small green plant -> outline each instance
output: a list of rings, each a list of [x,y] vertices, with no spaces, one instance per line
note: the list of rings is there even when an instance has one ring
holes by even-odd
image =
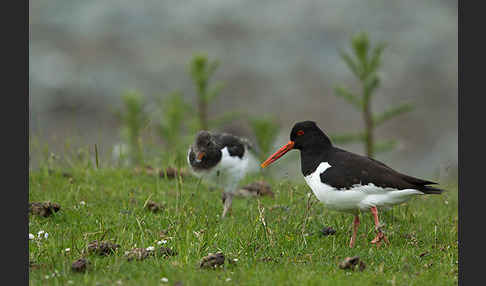
[[[143,152],[142,137],[141,137],[143,128],[147,126],[149,119],[144,109],[144,99],[142,95],[136,92],[131,91],[126,93],[122,96],[123,104],[123,108],[117,114],[122,123],[121,132],[121,136],[128,144],[129,158],[132,163],[140,165],[143,164]]]
[[[221,91],[224,86],[222,82],[217,82],[210,86],[210,80],[220,65],[218,60],[210,61],[206,55],[202,54],[198,54],[192,57],[190,64],[190,75],[195,85],[197,97],[197,112],[196,110],[197,117],[193,120],[192,131],[205,130],[209,130],[215,128],[239,118],[242,117],[242,113],[236,111],[226,112],[218,112],[218,116],[209,117],[208,113],[211,101],[212,102],[219,96]]]
[[[173,92],[166,97],[158,99],[158,105],[160,113],[160,120],[157,124],[157,129],[159,133],[162,138],[166,142],[168,146],[175,146],[180,143],[183,136],[184,127],[184,123],[190,113],[191,109],[189,105],[185,102],[180,92]]]
[[[156,125],[157,130],[161,138],[165,141],[167,149],[170,151],[170,154],[175,155],[175,159],[179,161],[185,158],[185,153],[187,148],[186,132],[186,121],[191,117],[192,109],[190,105],[185,102],[181,93],[177,91],[158,99],[159,122]]]
[[[194,56],[190,64],[190,73],[193,81],[196,87],[197,101],[198,129],[202,129],[207,130],[209,127],[208,107],[211,101],[215,99],[219,95],[223,85],[222,83],[217,83],[214,85],[210,86],[209,81],[216,71],[219,65],[219,61],[209,61],[206,55],[199,54]]]
[[[382,63],[382,54],[387,44],[381,43],[372,48],[367,34],[362,32],[353,36],[351,40],[351,46],[354,57],[345,51],[341,51],[341,57],[348,67],[360,82],[361,88],[361,94],[357,95],[345,87],[338,85],[335,88],[335,95],[344,99],[355,108],[362,113],[365,127],[364,131],[352,134],[337,135],[331,136],[334,142],[343,144],[357,141],[364,142],[367,156],[372,157],[377,153],[392,150],[396,145],[396,140],[391,140],[377,141],[374,136],[375,128],[395,117],[401,114],[411,111],[414,107],[408,103],[392,107],[377,115],[371,111],[371,101],[381,83],[378,71]]]
[[[256,138],[257,143],[260,150],[259,158],[262,162],[273,149],[273,144],[278,134],[279,134],[280,126],[275,119],[271,118],[255,118],[257,117],[249,119],[249,124]]]

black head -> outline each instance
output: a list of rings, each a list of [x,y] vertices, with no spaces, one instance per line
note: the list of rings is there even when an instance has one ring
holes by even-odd
[[[195,142],[192,149],[196,154],[196,159],[199,161],[209,154],[219,151],[215,143],[210,132],[203,130],[202,130],[197,133],[196,137]]]
[[[198,132],[196,136],[195,145],[198,149],[204,149],[212,145],[213,144],[210,132],[203,130],[202,130]]]
[[[303,121],[295,124],[290,134],[290,139],[294,144],[293,149],[304,150],[312,148],[318,148],[322,150],[322,148],[330,147],[332,145],[330,140],[320,128],[319,128],[314,121]]]
[[[311,156],[317,152],[323,152],[332,146],[331,142],[321,129],[318,128],[315,122],[311,121],[305,121],[296,123],[292,129],[290,136],[290,140],[287,144],[283,146],[260,165],[264,168],[274,162],[279,158],[289,151],[293,149],[297,149]]]

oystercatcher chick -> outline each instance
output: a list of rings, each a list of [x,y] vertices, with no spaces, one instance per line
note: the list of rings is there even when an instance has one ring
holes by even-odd
[[[187,160],[192,172],[198,177],[224,188],[223,196],[222,198],[224,207],[222,217],[224,218],[231,208],[233,196],[234,196],[239,182],[247,173],[252,165],[251,162],[256,162],[255,158],[250,152],[253,148],[247,139],[226,133],[213,133],[206,131],[200,131],[197,135],[194,144],[190,146],[188,151]]]
[[[382,241],[389,243],[387,238],[384,234],[378,218],[378,209],[385,209],[402,203],[417,195],[432,194],[441,194],[443,190],[429,186],[437,183],[413,177],[397,172],[383,163],[369,157],[358,155],[333,146],[327,135],[312,121],[297,122],[292,129],[289,142],[261,164],[262,169],[268,166],[289,151],[295,149],[300,150],[301,164],[301,170],[306,182],[316,196],[324,205],[330,209],[354,214],[353,231],[349,246],[353,247],[355,243],[357,230],[360,222],[359,217],[360,211],[370,211],[373,216],[377,235],[370,243],[380,245]]]

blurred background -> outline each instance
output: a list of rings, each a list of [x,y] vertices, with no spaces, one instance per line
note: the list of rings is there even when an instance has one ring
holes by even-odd
[[[33,169],[46,157],[46,152],[62,157],[67,148],[75,149],[85,146],[92,152],[94,143],[102,159],[108,162],[128,140],[124,133],[127,103],[122,96],[130,92],[143,96],[143,111],[148,117],[140,135],[146,144],[160,149],[169,148],[163,132],[157,132],[157,124],[164,120],[168,98],[176,92],[189,107],[190,113],[180,113],[183,121],[197,111],[198,93],[194,72],[196,54],[219,63],[211,76],[210,83],[222,84],[208,106],[208,118],[233,112],[239,115],[216,124],[211,129],[232,132],[260,143],[258,132],[266,134],[264,127],[259,129],[249,123],[248,118],[267,118],[277,132],[270,144],[271,153],[288,141],[290,129],[296,121],[313,120],[327,133],[336,135],[356,132],[364,129],[363,114],[336,93],[336,85],[344,86],[359,95],[360,83],[341,56],[343,50],[352,54],[351,38],[359,32],[367,32],[371,46],[386,43],[378,73],[381,84],[374,93],[370,109],[377,114],[399,104],[411,104],[413,108],[381,124],[374,132],[375,138],[396,140],[396,144],[385,152],[376,152],[375,157],[398,170],[415,176],[439,179],[457,177],[458,108],[458,26],[457,1],[328,0],[292,1],[288,0],[256,1],[219,0],[197,1],[166,1],[92,0],[76,1],[50,0],[46,1],[29,1],[29,104],[30,164]],[[297,151],[271,167],[276,175],[294,177],[301,174]],[[364,143],[358,140],[335,145],[365,155]],[[184,141],[184,150],[196,128],[185,129],[189,140]]]

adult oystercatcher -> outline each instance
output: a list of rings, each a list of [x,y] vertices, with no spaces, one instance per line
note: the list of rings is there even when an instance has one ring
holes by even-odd
[[[301,169],[306,182],[312,190],[316,197],[330,209],[351,213],[355,215],[353,226],[353,232],[350,242],[350,247],[354,246],[359,222],[359,211],[370,211],[373,215],[377,236],[370,242],[379,245],[382,241],[389,242],[384,234],[378,218],[378,208],[388,208],[407,201],[415,195],[434,194],[441,194],[443,190],[429,186],[437,183],[412,177],[398,172],[384,164],[374,159],[349,152],[333,146],[330,140],[320,128],[312,121],[297,122],[292,129],[289,142],[260,165],[263,169],[292,149],[300,150],[301,158]]]
[[[239,137],[228,133],[212,133],[204,130],[197,133],[194,144],[189,147],[187,158],[188,164],[195,175],[211,183],[216,184],[224,188],[223,197],[222,196],[224,208],[222,215],[224,218],[231,207],[233,197],[237,189],[238,182],[247,174],[253,162],[257,162],[255,158],[249,151],[253,149],[248,139]]]

